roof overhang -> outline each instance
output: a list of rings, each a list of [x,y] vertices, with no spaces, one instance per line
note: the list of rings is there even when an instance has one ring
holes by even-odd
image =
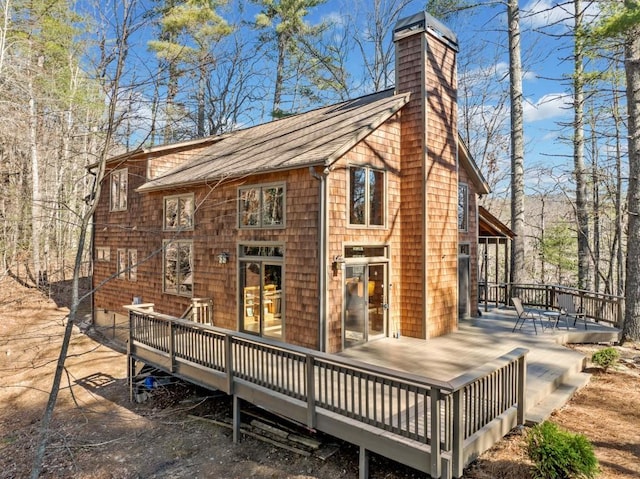
[[[478,207],[479,221],[479,237],[492,238],[513,239],[516,235],[512,230],[489,212],[486,208],[480,206]]]

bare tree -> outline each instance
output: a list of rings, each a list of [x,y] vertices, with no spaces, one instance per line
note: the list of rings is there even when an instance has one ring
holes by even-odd
[[[509,49],[509,64],[511,115],[511,227],[516,236],[512,242],[511,271],[511,281],[515,283],[522,283],[525,279],[525,248],[524,173],[524,138],[523,115],[522,68],[521,59],[519,5],[518,0],[508,0],[507,5]]]
[[[117,104],[127,56],[130,37],[136,29],[138,1],[134,0],[123,0],[119,9],[122,16],[114,29],[117,33],[112,54],[104,59],[105,63],[111,63],[113,77],[109,79],[107,96],[110,100],[107,110],[107,118],[97,165],[94,171],[95,178],[93,190],[87,199],[89,206],[82,214],[79,220],[79,232],[73,273],[71,306],[64,332],[62,344],[57,363],[52,386],[40,426],[40,436],[31,472],[31,479],[37,479],[40,475],[50,431],[49,430],[58,395],[72,331],[74,326],[79,305],[83,298],[79,297],[79,283],[82,261],[94,211],[100,197],[102,180],[104,176],[106,160],[112,147],[111,142],[118,125]],[[108,70],[106,64],[104,70]]]

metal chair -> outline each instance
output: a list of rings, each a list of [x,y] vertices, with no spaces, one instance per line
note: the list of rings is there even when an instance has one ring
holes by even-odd
[[[572,296],[568,294],[558,294],[558,306],[560,309],[561,316],[563,316],[567,322],[567,325],[569,319],[573,318],[574,322],[573,321],[574,328],[578,320],[582,320],[586,331],[587,327],[586,314],[575,307],[575,304]]]
[[[520,323],[519,329],[521,329],[527,319],[529,319],[533,322],[534,330],[537,336],[537,329],[535,321],[537,318],[540,323],[542,328],[542,323],[539,316],[538,312],[534,310],[526,309],[523,307],[521,299],[517,297],[512,297],[511,299],[512,303],[515,308],[517,315],[516,323],[512,331],[514,333]]]

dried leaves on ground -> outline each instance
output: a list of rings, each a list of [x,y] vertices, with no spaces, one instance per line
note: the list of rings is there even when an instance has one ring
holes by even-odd
[[[223,422],[229,410],[225,398],[181,383],[165,383],[143,404],[130,403],[126,380],[126,357],[108,346],[75,329],[46,456],[43,478],[117,479],[160,478],[264,478],[325,479],[358,477],[358,449],[334,438],[322,438],[323,444],[333,446],[336,451],[324,459],[313,454],[306,456],[248,436],[239,444],[233,444],[230,430],[215,421]],[[38,427],[48,395],[67,312],[64,289],[49,297],[5,278],[0,283],[0,479],[28,477],[39,431]],[[640,361],[640,350],[633,345],[620,349],[622,361],[616,369],[606,373],[590,368],[594,374],[590,384],[578,393],[569,404],[553,415],[552,420],[571,431],[585,434],[592,442],[601,465],[603,479],[640,477]],[[525,429],[515,432],[483,455],[464,474],[472,479],[529,478],[530,465],[524,450]],[[370,470],[372,479],[404,479],[425,477],[410,468],[373,456]],[[589,357],[597,345],[579,348]]]

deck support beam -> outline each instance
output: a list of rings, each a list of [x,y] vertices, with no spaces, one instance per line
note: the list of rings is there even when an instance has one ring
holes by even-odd
[[[359,458],[359,479],[369,479],[369,451],[364,447],[360,445]]]
[[[237,445],[240,441],[241,414],[241,400],[235,393],[232,397],[233,409],[232,423],[233,429],[233,443]]]

